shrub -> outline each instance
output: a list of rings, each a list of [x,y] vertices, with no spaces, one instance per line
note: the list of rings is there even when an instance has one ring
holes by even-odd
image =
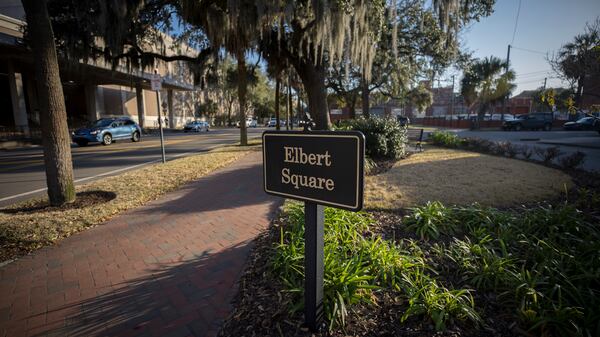
[[[435,145],[455,148],[460,146],[462,143],[462,139],[458,136],[456,134],[444,131],[435,131],[429,135],[428,139],[429,138]]]
[[[463,144],[469,149],[484,153],[494,153],[495,149],[495,143],[486,139],[476,138],[467,138],[463,139]]]
[[[412,214],[405,219],[405,222],[410,230],[414,230],[422,239],[427,239],[431,238],[436,239],[440,236],[440,233],[449,234],[453,234],[456,225],[452,219],[448,215],[449,208],[447,208],[437,201],[432,202],[430,201],[424,206],[412,208]]]
[[[499,155],[506,156],[510,158],[514,158],[517,155],[518,151],[518,147],[508,141],[504,141],[506,142],[498,142],[496,148],[496,153]]]
[[[519,147],[518,146],[518,150],[521,155],[526,159],[529,160],[533,154],[533,151],[531,147],[527,145],[523,145]]]
[[[534,147],[534,151],[537,155],[542,161],[543,163],[547,165],[552,163],[554,159],[561,155],[561,151],[560,151],[559,147],[555,146],[553,147],[544,148],[542,147]]]
[[[578,151],[576,152],[565,156],[561,158],[560,158],[559,162],[561,166],[565,169],[574,169],[582,165],[585,161],[585,157],[586,157],[585,153]]]
[[[384,158],[393,159],[397,159],[405,156],[406,152],[406,146],[407,140],[406,129],[399,124],[396,120],[389,118],[359,118],[347,122],[340,125],[339,129],[354,130],[361,131],[365,136],[366,155],[375,159]]]

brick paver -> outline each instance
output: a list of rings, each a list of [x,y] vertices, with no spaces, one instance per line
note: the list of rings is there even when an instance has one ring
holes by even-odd
[[[255,236],[266,228],[280,201],[268,196],[261,189],[261,155],[254,152],[235,163],[144,206],[121,215],[102,225],[66,239],[56,246],[45,248],[0,268],[0,336],[12,337],[27,336],[215,336],[223,320],[231,310],[230,302],[236,290],[236,284]]]

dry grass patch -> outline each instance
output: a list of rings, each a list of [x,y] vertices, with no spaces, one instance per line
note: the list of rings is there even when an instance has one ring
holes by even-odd
[[[384,209],[396,209],[423,204],[429,201],[440,201],[445,204],[468,204],[476,202],[484,205],[500,207],[554,198],[567,188],[574,186],[571,178],[561,171],[523,161],[465,151],[439,148],[428,148],[427,151],[413,155],[396,163],[389,171],[379,175],[367,177],[365,183],[365,203],[367,208]]]
[[[204,153],[167,162],[166,164],[155,164],[76,187],[80,199],[75,204],[57,208],[48,206],[47,198],[38,198],[19,203],[0,210],[0,262],[56,242],[73,234],[99,224],[126,210],[140,206],[186,183],[197,179],[219,168],[226,166],[252,151],[260,150],[260,140],[253,140],[250,147],[231,146],[220,148]]]

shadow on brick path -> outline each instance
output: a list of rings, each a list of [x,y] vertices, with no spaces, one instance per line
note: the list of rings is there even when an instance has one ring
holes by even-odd
[[[266,228],[281,203],[281,199],[265,195],[262,186],[261,152],[248,155],[236,162],[142,207],[124,213],[101,225],[72,236],[51,247],[44,248],[0,268],[0,337],[43,336],[215,336],[222,321],[228,314],[231,300],[237,289],[236,283],[256,236]]]

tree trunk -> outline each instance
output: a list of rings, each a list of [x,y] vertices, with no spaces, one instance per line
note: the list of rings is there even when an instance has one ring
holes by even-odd
[[[295,62],[294,65],[301,79],[306,92],[308,103],[308,111],[311,117],[315,122],[316,125],[315,130],[329,130],[331,127],[331,123],[327,103],[327,95],[325,83],[325,68],[321,65],[314,65],[313,63],[303,62]]]
[[[301,101],[301,88],[299,87],[298,86],[297,93],[298,98],[297,103],[297,109],[298,117],[297,117],[299,122],[304,119],[303,111]]]
[[[247,73],[245,61],[245,56],[243,51],[237,53],[238,87],[239,113],[240,129],[240,145],[244,146],[248,145],[247,135],[246,120],[246,103],[247,81]]]
[[[369,87],[367,82],[363,79],[361,82],[361,90],[362,108],[362,112],[364,117],[366,118],[370,118],[370,113],[369,108],[370,104],[369,100],[370,92]]]
[[[228,101],[227,108],[227,126],[232,126],[231,114],[232,110],[233,101]]]
[[[286,119],[287,117],[286,128],[288,130],[293,129],[293,124],[291,124],[292,120],[293,120],[292,115],[292,101],[291,90],[289,74],[288,74],[287,99],[288,103],[287,106],[287,114]]]
[[[355,110],[356,103],[356,99],[354,99],[349,102],[350,104],[348,105],[349,111],[349,115],[350,119],[355,119],[356,117],[356,108]]]
[[[579,78],[577,82],[577,87],[575,97],[575,105],[577,108],[581,108],[582,99],[583,93],[583,88],[584,78],[583,76]]]
[[[45,0],[22,0],[26,15],[28,35],[33,53],[35,77],[39,97],[40,117],[48,193],[50,203],[55,206],[73,202],[75,198],[75,192],[73,176],[71,150],[70,146],[71,141],[68,129],[66,111],[55,46],[53,31],[48,14]]]
[[[275,96],[275,110],[276,126],[276,130],[279,131],[280,129],[280,74],[279,71],[276,75]]]

